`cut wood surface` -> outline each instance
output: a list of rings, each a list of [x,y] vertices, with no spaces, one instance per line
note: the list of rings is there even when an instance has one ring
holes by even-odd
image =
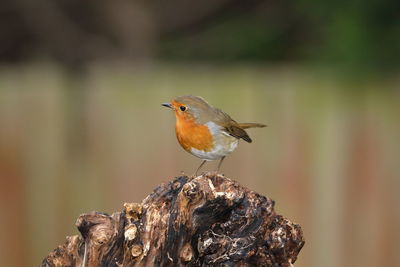
[[[54,250],[43,260],[41,266],[263,266],[280,267],[293,266],[299,252],[304,244],[301,227],[274,212],[274,201],[242,186],[236,182],[221,175],[205,174],[192,179],[184,176],[159,186],[140,203],[125,203],[123,211],[109,215],[97,212],[83,214],[76,220],[76,225],[82,235],[68,237],[65,243]]]

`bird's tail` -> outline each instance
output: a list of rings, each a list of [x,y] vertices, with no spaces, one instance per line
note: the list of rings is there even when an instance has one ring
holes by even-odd
[[[260,128],[265,127],[268,125],[257,123],[238,123],[240,127],[240,128],[244,129],[251,128]]]

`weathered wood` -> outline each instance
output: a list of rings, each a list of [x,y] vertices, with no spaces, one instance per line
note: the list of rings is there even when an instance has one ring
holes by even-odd
[[[304,244],[302,232],[300,226],[275,213],[273,200],[258,194],[243,187],[236,182],[221,175],[206,175],[193,178],[180,177],[166,184],[161,185],[141,203],[125,203],[123,211],[109,215],[95,212],[81,215],[75,223],[82,236],[67,237],[67,241],[52,252],[44,259],[41,266],[264,266],[279,267],[292,266],[300,250]]]

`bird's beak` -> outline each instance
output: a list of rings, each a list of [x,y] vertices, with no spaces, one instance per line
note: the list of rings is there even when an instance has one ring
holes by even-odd
[[[162,103],[161,105],[172,109],[173,108],[171,104],[169,103]]]

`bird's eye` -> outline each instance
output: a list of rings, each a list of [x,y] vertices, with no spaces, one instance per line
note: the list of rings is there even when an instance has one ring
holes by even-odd
[[[183,111],[187,110],[186,109],[186,107],[184,106],[180,106],[180,110]]]

